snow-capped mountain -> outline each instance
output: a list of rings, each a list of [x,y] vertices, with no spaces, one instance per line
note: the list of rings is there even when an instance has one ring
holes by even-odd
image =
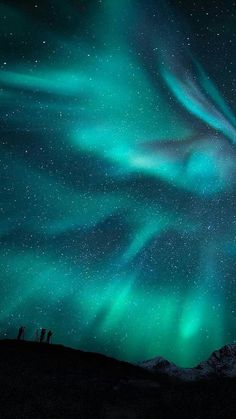
[[[236,344],[230,344],[226,345],[220,349],[213,352],[208,360],[202,362],[194,368],[182,368],[167,360],[162,357],[156,357],[150,360],[145,361],[139,364],[143,368],[147,369],[155,373],[160,373],[165,374],[170,377],[177,378],[181,379],[185,381],[194,381],[202,379],[207,379],[215,377],[236,377]]]
[[[202,362],[195,368],[200,371],[204,371],[207,374],[214,374],[218,376],[236,377],[236,344],[229,344],[224,346],[220,349],[213,352],[207,361]]]

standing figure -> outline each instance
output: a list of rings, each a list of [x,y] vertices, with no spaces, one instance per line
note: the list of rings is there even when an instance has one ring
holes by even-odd
[[[52,337],[53,333],[50,329],[47,334],[47,337],[46,341],[49,345],[52,341]]]
[[[44,328],[42,328],[40,335],[40,343],[42,343],[44,341],[46,333],[46,329]]]
[[[39,331],[40,330],[36,329],[35,334],[35,341],[38,342],[39,342]]]
[[[25,334],[25,327],[23,326],[21,326],[18,331],[17,340],[24,340]]]

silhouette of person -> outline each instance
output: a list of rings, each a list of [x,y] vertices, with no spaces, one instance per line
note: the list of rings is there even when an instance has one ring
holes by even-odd
[[[36,329],[35,334],[35,341],[38,342],[39,340],[39,331],[40,330]]]
[[[53,333],[50,329],[47,334],[47,337],[46,341],[49,345],[51,343],[52,339],[52,337]]]
[[[24,340],[25,334],[25,327],[23,326],[21,326],[18,331],[17,340]]]
[[[44,341],[46,333],[46,329],[44,328],[41,329],[40,338],[40,343],[42,343]]]

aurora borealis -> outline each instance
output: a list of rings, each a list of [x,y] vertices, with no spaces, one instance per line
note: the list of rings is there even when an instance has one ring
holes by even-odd
[[[236,70],[235,1],[208,0],[200,2],[148,0],[38,0],[28,1],[1,1],[1,68],[0,72],[1,124],[1,225],[0,327],[1,337],[13,337],[21,324],[27,327],[27,338],[32,339],[36,328],[45,327],[54,329],[55,341],[85,350],[96,351],[130,361],[138,361],[161,355],[181,366],[192,366],[209,355],[213,349],[236,340],[236,213],[236,133],[235,78]]]

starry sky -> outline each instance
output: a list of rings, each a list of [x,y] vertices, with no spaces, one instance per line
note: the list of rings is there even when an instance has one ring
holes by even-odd
[[[1,172],[0,229],[0,337],[14,337],[19,326],[26,325],[26,337],[32,340],[36,328],[45,327],[54,330],[54,341],[85,350],[95,351],[133,362],[161,355],[181,366],[193,366],[206,357],[218,346],[236,341],[236,180],[236,107],[235,103],[236,71],[236,2],[231,0],[152,0],[5,0],[0,3],[0,29],[1,51],[0,64]]]

